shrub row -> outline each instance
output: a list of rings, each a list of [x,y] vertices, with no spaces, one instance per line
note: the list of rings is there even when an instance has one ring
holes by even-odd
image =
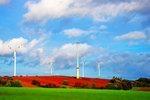
[[[140,78],[134,81],[132,81],[132,86],[135,87],[150,87],[150,79],[146,78]]]
[[[13,80],[13,77],[7,77],[9,76],[5,77],[7,76],[3,77],[0,77],[0,86],[13,87],[22,87],[22,86],[21,82],[17,80]]]
[[[38,86],[39,87],[52,88],[57,88],[57,86],[55,84],[51,83],[45,84],[47,85],[42,85],[39,81],[35,80],[32,80],[32,84]]]
[[[118,90],[122,89],[123,90],[127,90],[132,89],[132,85],[130,81],[128,80],[122,80],[121,78],[113,77],[114,78],[110,80],[110,82],[106,87],[106,89],[114,89]]]
[[[119,89],[128,90],[133,88],[131,87],[150,87],[150,79],[146,78],[140,78],[134,81],[124,80],[120,78],[114,77],[113,76],[113,80],[112,78],[110,82],[106,87],[108,89]]]
[[[59,88],[57,87],[61,88],[65,88],[70,87],[69,84],[68,80],[65,80],[60,83],[61,85],[62,86],[57,86],[57,85],[53,83],[49,83],[44,85],[41,85],[40,81],[36,80],[32,80],[32,84],[37,86],[40,87],[53,88]],[[78,88],[92,88],[96,89],[97,88],[95,83],[91,84],[93,85],[91,86],[87,83],[75,82],[73,87]]]

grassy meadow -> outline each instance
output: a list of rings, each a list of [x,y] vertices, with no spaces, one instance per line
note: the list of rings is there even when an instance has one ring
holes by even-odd
[[[22,88],[4,87],[0,87],[0,100],[148,100],[150,97],[150,92],[130,91],[132,90],[127,91],[121,90],[104,90],[86,89],[76,89],[52,88],[53,89],[47,88]]]

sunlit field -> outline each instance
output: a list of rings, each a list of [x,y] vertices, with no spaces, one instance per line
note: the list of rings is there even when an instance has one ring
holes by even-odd
[[[0,90],[0,100],[148,100],[150,97],[150,92],[131,91],[117,90],[104,90],[86,89],[74,89],[52,88],[54,89],[46,88],[19,88],[5,87],[1,87]]]

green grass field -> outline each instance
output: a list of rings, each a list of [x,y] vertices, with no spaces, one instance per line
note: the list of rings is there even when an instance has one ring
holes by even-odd
[[[0,100],[146,100],[150,99],[150,92],[146,92],[132,91],[114,90],[102,90],[84,89],[59,89],[61,88],[56,89],[40,88],[18,88],[4,87],[0,87]]]

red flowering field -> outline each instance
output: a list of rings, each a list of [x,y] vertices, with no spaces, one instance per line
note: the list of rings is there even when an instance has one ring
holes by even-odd
[[[84,78],[76,79],[75,77],[63,76],[17,76],[13,77],[15,79],[13,80],[17,80],[21,81],[21,82],[24,88],[25,87],[38,87],[32,84],[33,79],[34,80],[39,81],[41,85],[52,84],[53,84],[58,87],[60,87],[64,85],[65,84],[67,84],[67,87],[74,88],[72,87],[77,87],[79,86],[80,88],[80,85],[88,85],[88,87],[93,87],[93,86],[97,88],[104,88],[109,82],[109,80],[108,79],[92,78]]]

